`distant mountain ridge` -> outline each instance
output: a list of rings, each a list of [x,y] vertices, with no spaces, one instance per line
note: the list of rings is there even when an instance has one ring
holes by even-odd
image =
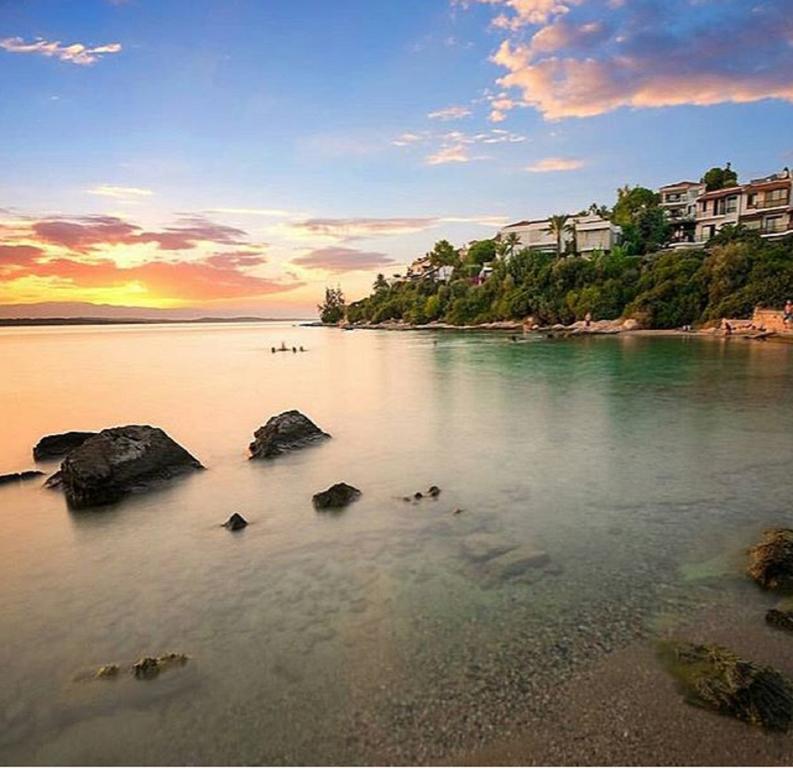
[[[126,322],[212,322],[280,320],[299,320],[307,318],[292,316],[276,316],[252,315],[246,312],[227,310],[213,312],[200,308],[177,308],[165,309],[130,306],[121,306],[83,302],[44,302],[25,304],[10,304],[0,305],[0,324],[4,325],[35,324],[52,324],[57,322],[76,324],[98,321],[111,323]]]

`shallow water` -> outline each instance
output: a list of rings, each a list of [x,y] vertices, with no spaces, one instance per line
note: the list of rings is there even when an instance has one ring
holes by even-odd
[[[70,512],[60,494],[31,483],[0,487],[0,763],[303,763],[431,760],[486,739],[541,702],[554,681],[722,591],[747,590],[739,572],[740,549],[763,525],[790,522],[789,479],[793,456],[793,350],[791,346],[688,338],[594,338],[516,343],[499,334],[340,331],[279,324],[0,329],[0,474],[32,467],[30,450],[42,434],[131,423],[160,425],[209,469],[98,511]],[[324,444],[269,462],[247,462],[247,443],[269,415],[297,407],[334,436]],[[501,578],[466,557],[465,538],[484,531],[543,550],[552,563],[522,579]],[[78,679],[99,666],[170,651],[187,652],[190,662],[151,681]],[[363,489],[363,499],[337,515],[314,512],[310,495],[341,479]],[[406,504],[401,497],[435,484],[444,489],[438,499]],[[238,535],[218,527],[235,510],[253,523]],[[307,348],[303,354],[269,352],[282,341]]]

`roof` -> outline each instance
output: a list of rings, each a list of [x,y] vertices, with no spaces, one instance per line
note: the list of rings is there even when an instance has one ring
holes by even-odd
[[[665,190],[677,188],[702,186],[704,184],[701,182],[685,181],[686,180],[662,186],[658,189]]]
[[[736,186],[725,188],[708,192],[699,197],[700,200],[708,200],[731,194],[739,193],[743,191],[743,186],[740,185]]]

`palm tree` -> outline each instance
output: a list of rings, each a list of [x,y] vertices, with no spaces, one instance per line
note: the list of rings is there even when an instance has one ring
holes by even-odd
[[[510,232],[502,240],[504,247],[504,253],[510,257],[514,256],[515,248],[521,244],[520,236],[514,232]]]
[[[570,216],[566,214],[554,215],[549,218],[549,225],[546,231],[554,235],[556,239],[557,249],[557,255],[561,257],[563,252],[563,242],[565,233],[575,235],[575,225]]]

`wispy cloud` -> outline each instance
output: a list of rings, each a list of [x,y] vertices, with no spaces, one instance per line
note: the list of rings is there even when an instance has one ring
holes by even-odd
[[[472,114],[469,108],[462,106],[451,106],[428,113],[427,118],[444,121],[458,120],[469,116]]]
[[[87,66],[95,63],[106,55],[120,53],[123,46],[119,43],[112,43],[94,47],[90,47],[80,43],[64,45],[59,41],[48,41],[41,38],[37,38],[31,42],[25,42],[23,38],[18,37],[0,38],[0,47],[10,53],[27,54],[35,54],[53,58],[77,65]]]
[[[536,173],[561,172],[577,170],[583,168],[586,164],[580,159],[557,157],[548,157],[542,159],[537,162],[526,167],[527,172]]]
[[[396,264],[395,260],[383,253],[362,251],[357,249],[344,247],[327,247],[314,250],[304,255],[293,259],[292,263],[303,268],[316,269],[335,274],[341,274],[356,271],[368,271],[392,266]]]
[[[438,148],[440,149],[426,157],[426,163],[431,166],[449,164],[467,163],[474,159],[470,154],[468,147],[460,143],[456,143]]]
[[[154,194],[152,190],[143,188],[108,185],[100,185],[87,190],[88,194],[122,200],[138,200],[152,196]]]
[[[242,216],[254,216],[270,218],[287,218],[301,215],[301,214],[283,209],[275,208],[259,208],[237,207],[221,207],[210,209],[207,213],[214,214],[222,214]]]

